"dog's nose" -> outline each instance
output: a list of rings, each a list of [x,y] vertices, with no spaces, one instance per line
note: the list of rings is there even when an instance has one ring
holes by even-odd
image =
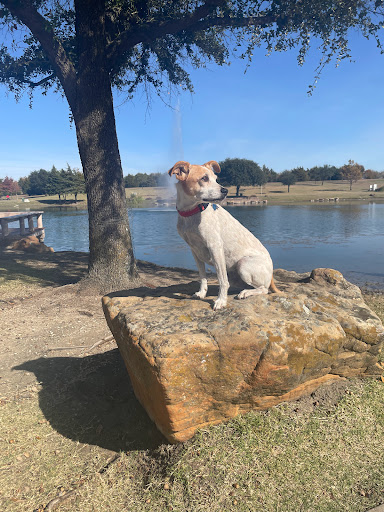
[[[225,195],[227,195],[228,191],[228,189],[221,187],[221,193]]]

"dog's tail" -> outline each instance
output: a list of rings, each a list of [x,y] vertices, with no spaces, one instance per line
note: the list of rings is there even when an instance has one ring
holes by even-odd
[[[276,286],[274,282],[274,280],[273,275],[271,281],[269,288],[271,292],[276,293],[282,293]]]

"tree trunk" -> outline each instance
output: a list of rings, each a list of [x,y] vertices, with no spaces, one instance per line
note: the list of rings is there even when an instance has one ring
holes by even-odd
[[[240,196],[239,195],[240,185],[236,185],[236,197]]]
[[[79,64],[76,104],[73,110],[78,144],[85,180],[88,203],[89,223],[89,276],[103,293],[129,286],[138,278],[130,234],[123,176],[117,137],[110,80],[105,58],[104,5],[103,0],[76,0],[76,31],[78,36]]]

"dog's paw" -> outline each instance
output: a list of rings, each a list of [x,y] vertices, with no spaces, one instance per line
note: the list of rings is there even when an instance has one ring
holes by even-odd
[[[245,299],[247,296],[246,291],[247,293],[247,290],[243,290],[234,298],[241,300],[241,299]]]
[[[218,298],[214,303],[213,308],[215,311],[223,308],[227,305],[227,301],[226,299]]]
[[[240,292],[236,297],[236,299],[244,299],[250,297],[259,295],[268,294],[268,290],[265,286],[260,286],[260,287],[253,289],[245,289]]]
[[[207,291],[199,291],[195,293],[194,292],[193,297],[195,297],[200,299],[204,299],[206,297]]]

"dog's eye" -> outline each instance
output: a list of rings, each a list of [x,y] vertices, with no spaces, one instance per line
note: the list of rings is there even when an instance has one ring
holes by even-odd
[[[206,182],[210,181],[209,180],[209,177],[206,175],[202,177],[201,180],[201,181]]]

